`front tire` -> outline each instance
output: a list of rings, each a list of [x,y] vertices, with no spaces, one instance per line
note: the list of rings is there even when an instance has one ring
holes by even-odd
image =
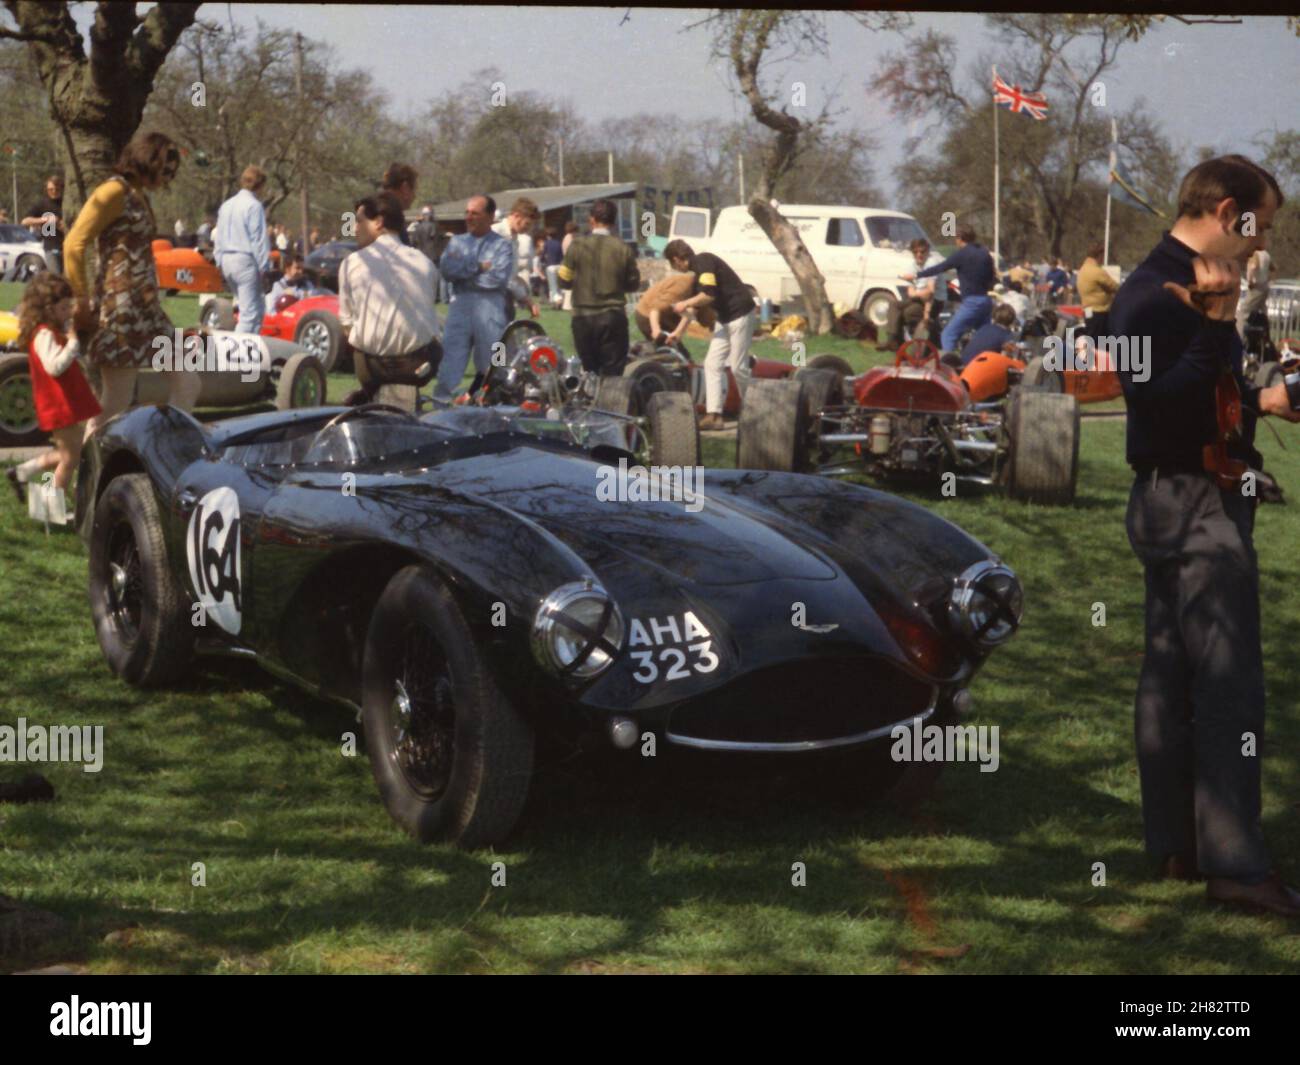
[[[172,571],[164,542],[161,513],[148,475],[133,472],[113,479],[96,506],[90,545],[89,594],[92,616],[101,649],[113,673],[135,687],[158,687],[178,680],[192,661],[194,637],[188,598]]]
[[[689,395],[680,391],[655,393],[650,399],[647,409],[650,440],[650,459],[652,465],[683,468],[700,466],[702,462],[698,424],[693,403]]]
[[[372,614],[365,642],[362,693],[362,719],[373,775],[388,813],[400,826],[422,842],[450,841],[468,849],[493,844],[508,836],[524,807],[532,775],[534,742],[532,730],[496,686],[474,643],[474,638],[455,601],[431,569],[409,565],[389,581]]]
[[[318,360],[312,355],[305,352],[299,352],[290,357],[281,369],[276,391],[276,407],[281,410],[317,407],[324,405],[326,393],[325,373]]]

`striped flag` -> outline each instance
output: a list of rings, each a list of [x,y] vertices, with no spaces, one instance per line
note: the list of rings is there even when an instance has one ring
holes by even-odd
[[[993,78],[994,101],[995,105],[1007,107],[1012,113],[1026,112],[1037,120],[1045,120],[1047,116],[1048,104],[1044,94],[1024,91],[1019,85],[1012,86],[1004,82],[994,71]]]

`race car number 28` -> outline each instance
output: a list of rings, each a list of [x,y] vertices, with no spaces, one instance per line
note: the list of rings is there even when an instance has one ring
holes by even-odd
[[[228,487],[219,487],[205,494],[196,506],[190,518],[186,539],[190,579],[200,602],[208,615],[223,629],[232,634],[239,634],[242,618],[241,592],[240,510],[237,494]]]
[[[671,681],[687,679],[694,673],[708,674],[717,668],[720,660],[712,648],[713,637],[692,611],[688,611],[683,615],[663,618],[631,619],[629,639],[629,655],[639,665],[632,678],[639,683],[650,684],[660,679]]]

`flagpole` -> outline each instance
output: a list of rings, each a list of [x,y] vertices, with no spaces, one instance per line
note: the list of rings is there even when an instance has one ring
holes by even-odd
[[[1117,127],[1116,120],[1112,119],[1111,123],[1112,131],[1112,140],[1110,148],[1108,174],[1106,202],[1105,232],[1103,266],[1109,263],[1109,245],[1112,203],[1111,188],[1114,178],[1114,174],[1117,161]]]
[[[994,263],[996,272],[1000,259],[1000,169],[998,123],[998,114],[999,108],[995,97],[993,106],[994,118]],[[996,66],[992,66],[992,71],[996,84]]]

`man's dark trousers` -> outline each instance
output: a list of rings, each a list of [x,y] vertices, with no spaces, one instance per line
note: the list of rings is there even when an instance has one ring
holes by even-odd
[[[576,350],[585,370],[605,376],[621,375],[627,360],[629,347],[629,325],[625,310],[610,310],[588,315],[574,315],[571,325]]]
[[[1131,545],[1144,566],[1146,593],[1146,647],[1136,703],[1136,734],[1147,850],[1156,857],[1195,852],[1202,875],[1255,882],[1267,875],[1271,865],[1261,826],[1260,769],[1264,721],[1264,683],[1261,644],[1258,566],[1252,538],[1256,499],[1236,490],[1223,490],[1205,473],[1156,471],[1139,475],[1131,492],[1126,521]]]

